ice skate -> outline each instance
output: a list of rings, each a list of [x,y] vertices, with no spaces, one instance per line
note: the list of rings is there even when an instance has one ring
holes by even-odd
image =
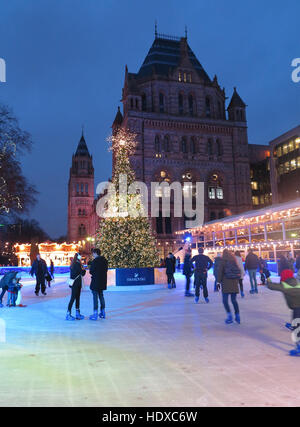
[[[69,321],[74,321],[75,319],[76,318],[72,316],[71,313],[68,312],[66,316],[66,320]]]
[[[236,323],[240,324],[241,323],[240,314],[236,314],[235,317],[235,319]]]
[[[80,310],[78,309],[76,309],[76,320],[83,320],[84,318],[84,316],[80,314]]]
[[[232,314],[230,313],[229,313],[226,320],[225,321],[226,324],[232,324],[233,322]]]
[[[89,319],[95,321],[98,319],[98,311],[94,311],[93,315],[90,316]]]
[[[99,314],[99,318],[101,318],[105,319],[106,315],[105,314],[105,309],[101,309]]]
[[[290,356],[300,356],[300,344],[297,344],[296,348],[292,350],[289,352]]]

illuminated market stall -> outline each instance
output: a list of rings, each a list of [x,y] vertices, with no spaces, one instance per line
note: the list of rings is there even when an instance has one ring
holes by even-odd
[[[47,265],[49,265],[52,259],[54,266],[65,266],[70,265],[70,261],[77,251],[78,251],[79,245],[74,243],[70,244],[64,243],[60,244],[56,243],[39,243],[36,252],[40,253],[41,257],[46,261]],[[30,256],[31,252],[31,244],[16,244],[14,247],[16,255],[18,259],[18,266],[30,266],[31,264]]]
[[[290,202],[274,205],[262,209],[250,211],[240,214],[209,222],[199,227],[194,228],[177,232],[180,236],[189,232],[192,236],[193,247],[203,246],[207,254],[214,255],[226,248],[234,250],[239,250],[244,257],[250,247],[260,256],[271,261],[276,261],[280,255],[289,252],[295,257],[300,249],[300,198]]]

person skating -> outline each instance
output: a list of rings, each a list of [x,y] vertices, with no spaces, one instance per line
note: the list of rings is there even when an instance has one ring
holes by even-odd
[[[235,321],[240,324],[240,315],[239,306],[237,302],[237,295],[239,292],[239,279],[241,278],[241,274],[240,269],[237,263],[236,257],[225,248],[218,271],[218,283],[222,289],[223,303],[227,316],[225,323],[229,324],[233,323],[233,319],[230,308],[228,300],[230,295],[232,304],[234,309],[235,315]]]
[[[191,277],[193,273],[193,264],[191,260],[191,251],[189,248],[186,252],[184,260],[183,269],[183,274],[184,274],[186,278],[186,282],[185,295],[187,297],[192,297],[195,295],[194,294],[190,292],[190,285]]]
[[[22,275],[18,272],[14,271],[15,272],[10,272],[5,274],[2,278],[0,282],[0,289],[2,289],[2,291],[0,297],[0,307],[3,307],[3,298],[6,292],[8,291],[13,292],[17,286]],[[7,303],[9,306],[12,300],[12,296],[10,292]]]
[[[218,292],[217,279],[218,268],[221,260],[221,254],[219,253],[217,253],[217,255],[214,261],[213,270],[213,274],[215,279],[214,288],[214,292]]]
[[[280,283],[273,283],[269,277],[267,280],[267,287],[271,290],[278,291],[282,292],[285,298],[286,302],[288,306],[292,311],[292,320],[291,329],[294,330],[300,326],[295,319],[300,319],[300,283],[293,275],[293,271],[290,269],[286,269],[281,272],[280,279]],[[291,356],[300,356],[300,340],[297,340],[295,349],[291,350],[290,353]]]
[[[251,288],[250,292],[251,294],[258,293],[257,284],[256,274],[259,267],[259,259],[257,255],[253,253],[253,249],[249,249],[248,254],[246,257],[245,264],[245,270],[247,270],[249,275],[250,282]]]
[[[200,295],[200,286],[204,287],[203,288],[203,295],[206,303],[209,303],[208,293],[207,286],[207,273],[209,269],[214,265],[211,259],[202,252],[204,252],[203,248],[198,248],[198,255],[194,256],[191,261],[196,264],[195,265],[194,275],[195,279],[195,302],[198,303]]]
[[[40,257],[40,254],[37,254],[36,258],[33,263],[32,266],[30,273],[31,276],[35,275],[36,279],[35,293],[38,297],[40,289],[41,288],[42,295],[46,295],[46,291],[45,278],[48,272],[47,266],[45,261]]]
[[[93,248],[92,253],[93,260],[90,266],[91,282],[90,286],[93,296],[93,301],[94,313],[90,316],[90,320],[97,320],[98,316],[98,297],[100,301],[100,310],[99,317],[105,319],[105,301],[103,291],[107,289],[107,280],[108,262],[105,257],[101,255],[101,251],[97,248]]]
[[[176,259],[170,251],[165,261],[166,271],[167,278],[168,284],[168,288],[170,289],[174,287],[176,287],[174,278],[175,266]]]
[[[239,280],[240,293],[242,298],[244,298],[245,294],[244,296],[243,281],[243,280],[245,276],[245,271],[242,258],[240,252],[236,250],[235,255],[237,263],[238,266],[240,270],[241,276]]]
[[[286,258],[289,265],[289,269],[293,271],[294,274],[295,271],[295,259],[293,257],[292,253],[288,253]]]
[[[67,313],[66,320],[76,320],[74,319],[80,320],[84,319],[84,316],[80,314],[80,297],[82,285],[82,278],[86,272],[82,266],[80,261],[82,256],[78,253],[76,253],[72,261],[70,269],[70,277],[73,281],[72,285],[68,287],[70,287],[72,291]],[[74,303],[75,300],[76,313],[76,317],[73,317],[71,314],[72,307]]]

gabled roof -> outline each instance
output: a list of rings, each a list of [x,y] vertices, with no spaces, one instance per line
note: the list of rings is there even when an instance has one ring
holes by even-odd
[[[88,149],[83,133],[77,147],[77,149],[75,153],[75,156],[86,156],[90,157],[90,153],[89,153]]]
[[[228,110],[232,108],[238,107],[243,108],[247,107],[246,106],[246,105],[241,98],[237,92],[236,87],[234,87],[234,92],[231,99],[230,103],[228,107]]]
[[[187,55],[189,60],[197,72],[200,78],[202,78],[206,83],[211,83],[211,80],[198,60],[188,44],[185,38],[179,39],[181,38],[167,39],[169,38],[156,37],[140,69],[138,73],[138,77],[146,77],[151,76],[153,72],[159,75],[164,75],[168,76],[170,71],[172,71],[180,65],[181,55],[181,44],[186,42]]]

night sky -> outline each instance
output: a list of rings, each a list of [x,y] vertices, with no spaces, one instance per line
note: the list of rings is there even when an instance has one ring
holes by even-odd
[[[38,204],[30,213],[53,238],[66,233],[67,217],[67,186],[71,157],[81,136],[81,128],[84,123],[86,141],[94,159],[95,183],[105,180],[111,175],[111,156],[107,150],[106,138],[120,102],[126,63],[130,72],[137,72],[143,61],[154,39],[154,21],[158,20],[158,31],[170,35],[184,36],[184,26],[188,25],[188,43],[211,78],[217,73],[220,86],[225,86],[227,96],[231,96],[234,85],[248,106],[249,143],[263,144],[300,123],[300,83],[296,84],[291,81],[291,60],[300,56],[299,30],[300,0],[275,1],[195,0],[154,0],[150,1],[134,0],[2,0],[0,4],[0,57],[7,61],[7,83],[0,83],[0,102],[12,107],[23,128],[31,133],[34,143],[33,152],[22,159],[25,174],[40,192]]]

